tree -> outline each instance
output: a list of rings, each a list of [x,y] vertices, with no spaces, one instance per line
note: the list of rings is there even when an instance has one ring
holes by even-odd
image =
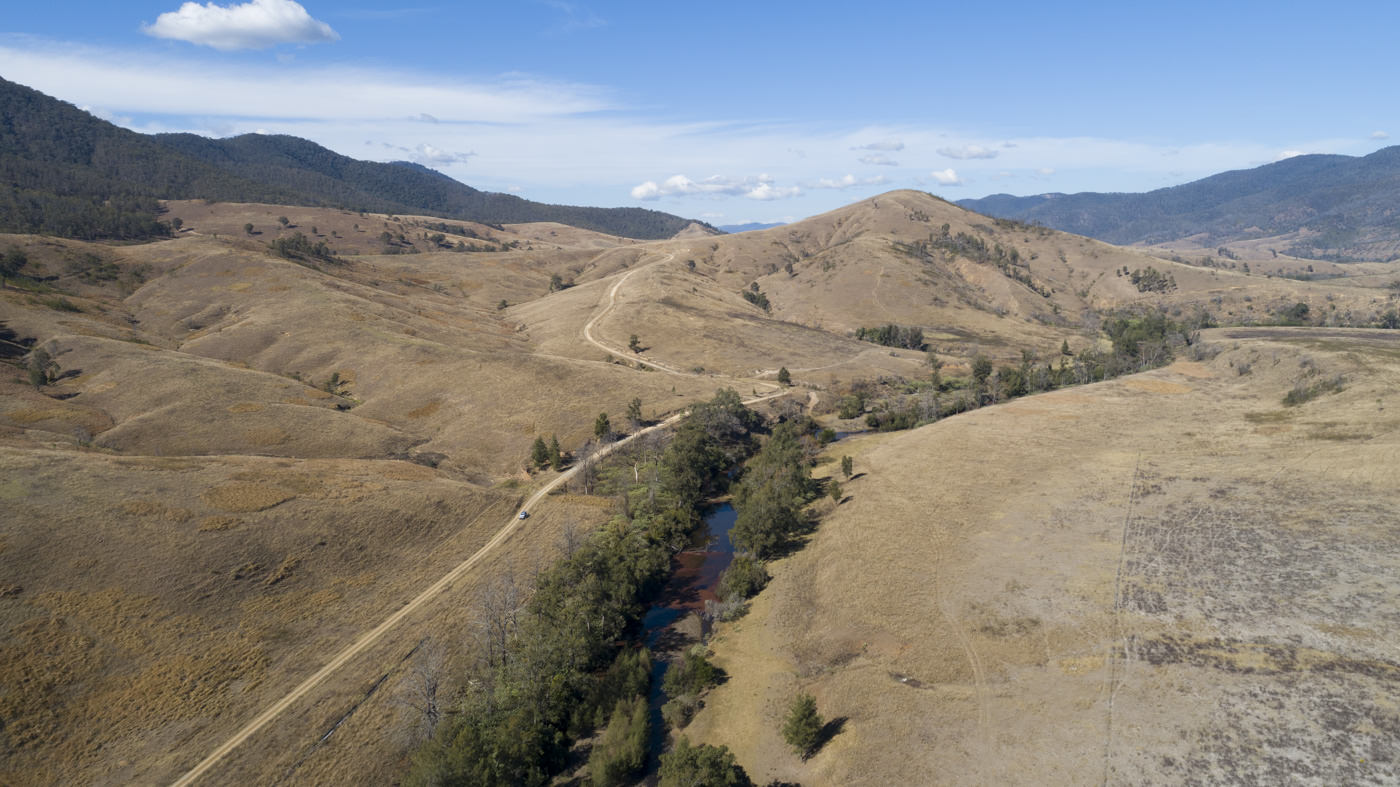
[[[646,761],[649,732],[649,715],[645,696],[637,695],[630,699],[618,700],[605,730],[593,749],[589,758],[590,782],[596,787],[611,787],[627,783],[628,777],[642,769]]]
[[[550,464],[550,455],[548,447],[542,437],[537,436],[532,446],[531,453],[531,459],[536,469],[543,469],[546,465]]]
[[[1070,348],[1068,344],[1067,340],[1064,340],[1060,351],[1062,356],[1073,356],[1073,353]]]
[[[179,217],[174,217],[171,221],[171,226],[177,231],[181,230],[183,226],[183,220]]]
[[[825,722],[817,711],[815,699],[811,694],[804,692],[793,698],[781,729],[784,739],[804,760],[811,756],[819,741],[822,728]]]
[[[250,222],[245,224],[243,228],[246,234],[251,236],[254,232],[254,225]]]
[[[781,385],[791,385],[791,376],[789,370],[785,367],[783,367],[778,371],[777,380]]]
[[[551,275],[549,285],[549,292],[553,292],[564,289],[564,283],[561,276],[557,273]]]
[[[642,348],[637,334],[631,334],[629,339],[628,348],[635,353],[639,353]]]
[[[841,470],[844,476],[848,479],[852,477],[853,473],[853,458],[849,456],[843,456],[841,459]]]
[[[7,278],[12,278],[18,275],[20,270],[28,264],[28,258],[24,251],[12,245],[5,254],[0,257],[0,282]]]
[[[830,479],[828,486],[828,493],[830,497],[834,502],[839,503],[841,500],[843,495],[843,491],[840,485],[835,479]]]
[[[983,355],[979,354],[973,358],[972,367],[972,373],[980,389],[985,387],[988,379],[991,375],[993,370],[993,364],[991,360]]]
[[[509,305],[506,299],[501,299],[497,305],[497,310],[502,310],[507,309]]]
[[[627,409],[626,416],[630,425],[635,429],[639,427],[643,424],[642,405],[640,398],[635,398],[629,402]]]
[[[551,439],[548,448],[548,457],[550,465],[556,470],[563,470],[563,458],[560,446],[556,435],[551,435]]]
[[[752,782],[727,747],[704,744],[692,747],[687,737],[681,736],[672,750],[660,756],[659,787],[752,787]]]
[[[605,412],[599,414],[594,424],[594,429],[595,437],[601,441],[605,442],[609,440],[612,433],[612,428],[608,416]]]
[[[277,220],[283,228],[287,228],[290,223],[288,217],[284,216],[279,216]]]
[[[56,377],[58,366],[49,353],[40,346],[30,353],[27,365],[27,369],[30,382],[37,388],[53,382]]]

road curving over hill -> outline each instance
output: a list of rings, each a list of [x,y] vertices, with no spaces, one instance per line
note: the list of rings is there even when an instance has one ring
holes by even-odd
[[[336,654],[319,669],[286,694],[268,706],[173,783],[173,787],[190,786],[207,774],[249,738],[276,721],[278,717],[318,687],[352,660],[383,639],[405,618],[422,608],[465,576],[485,558],[503,545],[522,525],[524,521],[514,514],[488,542],[378,624]],[[687,409],[601,448],[592,458],[603,458],[638,438],[674,425],[686,415]],[[579,463],[545,484],[526,500],[521,510],[532,511],[552,492],[575,476],[584,465]],[[592,343],[610,352],[615,351],[593,338],[591,330],[601,316],[614,306],[617,291],[627,278],[643,268],[638,268],[621,277],[609,291],[608,304],[584,326],[584,336]],[[743,400],[745,405],[753,405],[784,396],[794,389],[779,389]],[[679,376],[695,376],[660,364],[642,361],[657,370]],[[673,253],[651,265],[661,264],[675,257]],[[760,382],[771,387],[772,383]]]

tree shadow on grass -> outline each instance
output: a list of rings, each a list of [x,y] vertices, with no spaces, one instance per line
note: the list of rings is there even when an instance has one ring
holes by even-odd
[[[849,717],[841,716],[827,721],[821,729],[811,749],[804,759],[808,759],[822,749],[825,745],[842,731]]]

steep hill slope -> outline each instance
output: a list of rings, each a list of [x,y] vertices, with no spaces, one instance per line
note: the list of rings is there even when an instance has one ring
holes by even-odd
[[[0,79],[0,174],[16,187],[0,194],[0,230],[88,238],[136,238],[162,235],[169,231],[156,224],[157,199],[201,199],[352,208],[358,211],[424,214],[491,224],[552,221],[616,235],[649,239],[670,237],[693,224],[688,219],[641,208],[595,208],[541,204],[510,195],[480,191],[428,168],[404,162],[380,163],[350,159],[301,138],[250,134],[221,141],[188,134],[143,135],[123,129],[27,87]]]
[[[1056,229],[1086,235],[1117,244],[1154,244],[1204,234],[1206,246],[1277,236],[1279,250],[1305,258],[1386,261],[1400,258],[1400,146],[1392,146],[1363,157],[1332,155],[1298,156],[1252,169],[1227,172],[1190,183],[1141,194],[1045,194],[1020,198],[1002,194],[958,202],[965,208],[990,215],[1040,223]]]

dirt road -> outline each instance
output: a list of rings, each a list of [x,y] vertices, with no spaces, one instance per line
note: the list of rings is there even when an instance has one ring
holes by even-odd
[[[322,667],[285,695],[270,705],[173,783],[174,787],[190,785],[206,774],[249,738],[270,724],[295,703],[322,684],[333,674],[377,642],[406,617],[425,606],[469,572],[488,555],[497,549],[520,528],[524,520],[513,517],[482,547],[354,642],[337,653]],[[665,258],[623,275],[609,290],[608,304],[584,325],[583,334],[588,341],[609,352],[621,352],[593,338],[592,330],[597,321],[615,306],[617,292],[630,276],[651,265],[661,264],[674,258],[674,251]],[[672,426],[686,414],[681,412],[602,448],[593,458],[602,458],[630,442],[647,434]],[[583,467],[581,463],[561,474],[535,492],[524,504],[523,510],[532,511],[554,490],[569,480]],[[747,406],[784,396],[789,390],[781,389],[745,400]],[[660,371],[679,376],[695,376],[655,362],[639,361]]]

